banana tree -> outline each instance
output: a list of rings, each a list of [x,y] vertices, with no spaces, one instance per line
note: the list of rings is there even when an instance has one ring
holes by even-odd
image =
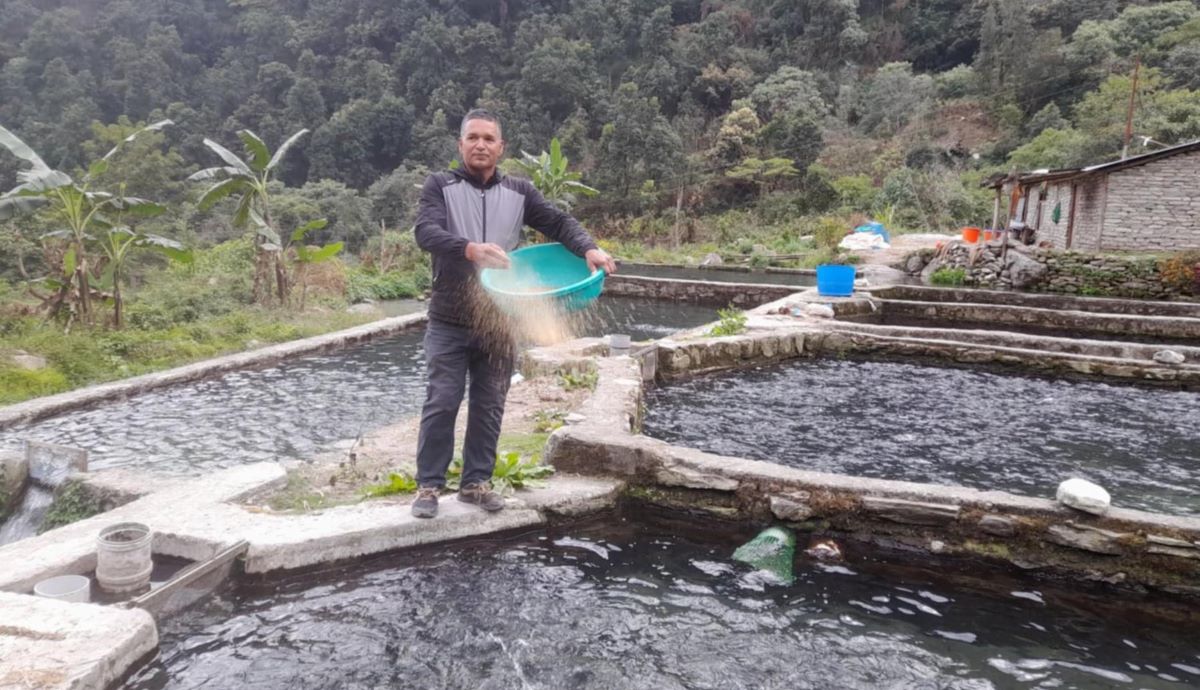
[[[324,228],[327,224],[327,219],[318,219],[305,224],[293,231],[290,238],[290,246],[294,248],[296,256],[296,278],[302,287],[301,290],[300,309],[304,309],[306,304],[308,271],[311,265],[328,261],[338,254],[343,249],[344,243],[340,241],[317,247],[308,247],[303,241],[306,234],[311,231]]]
[[[124,326],[123,316],[124,308],[123,295],[121,287],[125,274],[126,262],[131,253],[139,250],[156,252],[181,263],[191,263],[193,259],[191,251],[178,242],[158,235],[142,232],[123,223],[108,226],[97,244],[104,256],[105,264],[99,283],[100,289],[111,289],[114,308],[114,327],[120,329]]]
[[[200,196],[199,207],[206,210],[225,197],[238,196],[233,218],[234,227],[251,228],[254,233],[256,252],[254,283],[254,294],[258,301],[265,302],[270,293],[269,282],[273,272],[276,286],[276,294],[281,304],[286,304],[289,292],[288,272],[282,257],[284,244],[272,218],[268,186],[273,174],[287,153],[309,129],[302,129],[294,133],[273,153],[255,133],[247,129],[236,132],[244,145],[246,160],[206,137],[203,143],[226,164],[198,171],[189,177],[190,181],[217,180]]]
[[[557,138],[552,138],[549,151],[536,156],[523,151],[521,158],[510,160],[510,166],[520,173],[526,175],[547,200],[568,212],[579,197],[591,197],[597,195],[599,191],[579,181],[582,177],[581,173],[568,171],[568,159],[563,155],[560,142]]]
[[[89,242],[97,239],[94,231],[112,228],[110,217],[119,215],[154,216],[166,209],[148,200],[91,189],[93,181],[108,169],[110,159],[125,145],[146,131],[156,131],[174,123],[170,120],[163,120],[137,130],[120,142],[101,158],[91,163],[83,177],[76,181],[67,173],[50,168],[32,149],[13,133],[0,126],[0,143],[17,157],[29,164],[29,168],[18,173],[19,185],[0,196],[0,221],[47,207],[68,227],[48,235],[66,239],[69,246],[63,258],[61,280],[53,279],[46,282],[56,291],[46,302],[50,315],[57,316],[65,307],[70,310],[67,325],[68,331],[76,316],[88,323],[93,317],[92,299],[95,286],[87,251]]]

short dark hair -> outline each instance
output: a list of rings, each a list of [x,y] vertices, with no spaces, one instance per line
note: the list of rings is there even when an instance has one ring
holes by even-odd
[[[495,114],[485,109],[477,108],[469,111],[463,118],[460,127],[460,140],[465,134],[467,123],[471,120],[483,120],[495,123],[502,136],[502,125],[499,117]]]

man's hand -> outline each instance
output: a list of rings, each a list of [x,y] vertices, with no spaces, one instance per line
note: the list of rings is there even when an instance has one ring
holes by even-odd
[[[465,251],[465,257],[481,268],[508,269],[511,265],[510,259],[501,247],[493,243],[480,243],[468,242]]]
[[[612,275],[617,271],[616,262],[608,253],[601,249],[592,249],[585,254],[585,258],[589,267],[589,271],[593,272],[597,269],[603,269],[608,275]]]

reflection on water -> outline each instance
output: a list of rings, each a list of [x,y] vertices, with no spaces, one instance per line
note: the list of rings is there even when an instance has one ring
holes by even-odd
[[[107,402],[93,409],[72,412],[1,432],[0,446],[15,446],[22,438],[50,442],[90,450],[89,468],[133,467],[151,469],[160,473],[195,473],[259,461],[310,457],[323,447],[417,414],[424,399],[423,331],[416,331],[324,354],[299,358],[262,369],[237,371],[204,381],[151,391],[123,401]],[[680,329],[712,321],[716,317],[713,309],[646,299],[605,298],[583,315],[577,333],[597,336],[615,332],[628,333],[636,340],[657,338]]]
[[[268,690],[399,687],[580,689],[877,688],[949,688],[967,690],[999,688],[1181,688],[1200,682],[1200,655],[1189,632],[1137,624],[1119,611],[1096,609],[1075,593],[1058,594],[999,576],[980,579],[986,589],[964,589],[945,579],[947,567],[892,569],[868,552],[836,566],[798,559],[794,584],[777,585],[729,559],[736,543],[681,536],[678,530],[608,520],[604,526],[572,527],[563,534],[433,549],[382,559],[318,579],[300,574],[279,585],[245,585],[165,623],[160,658],[125,684],[128,689],[253,687]]]
[[[1137,388],[1092,382],[1071,382],[897,362],[846,361],[818,359],[675,383],[647,393],[646,435],[716,453],[758,459],[806,469],[881,478],[961,485],[1052,498],[1059,482],[1075,475],[1107,487],[1118,506],[1176,513],[1200,513],[1200,466],[1196,465],[1200,434],[1195,415],[1200,408],[1200,393]]]

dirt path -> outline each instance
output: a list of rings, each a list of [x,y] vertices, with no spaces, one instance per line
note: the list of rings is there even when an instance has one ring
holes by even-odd
[[[885,249],[857,252],[862,259],[861,265],[873,265],[894,266],[900,263],[908,254],[923,248],[933,248],[940,242],[946,242],[957,238],[958,236],[938,233],[910,233],[892,235],[890,247]]]
[[[415,473],[415,460],[419,417],[412,417],[371,432],[352,447],[319,456],[290,470],[288,487],[270,496],[255,496],[246,501],[261,510],[292,511],[307,511],[361,500],[365,486],[385,482],[390,472]],[[553,422],[552,416],[562,417],[578,408],[590,393],[587,389],[565,390],[555,377],[540,377],[513,385],[507,398],[499,448],[500,452],[515,451],[525,456],[538,452],[547,432],[547,422]],[[456,437],[460,446],[466,423],[467,411],[465,402],[457,418]],[[407,502],[411,496],[399,496],[398,500]]]

